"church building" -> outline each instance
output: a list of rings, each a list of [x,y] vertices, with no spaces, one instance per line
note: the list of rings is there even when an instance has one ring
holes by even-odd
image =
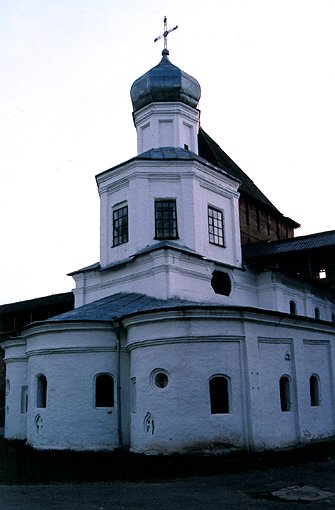
[[[37,449],[107,450],[122,448],[150,454],[209,450],[225,448],[270,449],[294,445],[335,435],[335,231],[294,238],[298,223],[282,214],[200,126],[198,104],[201,92],[198,81],[171,63],[165,47],[160,63],[133,83],[131,93],[138,152],[135,157],[97,175],[96,181],[100,199],[100,262],[70,273],[74,280],[75,309],[44,320],[38,320],[25,327],[21,336],[3,340],[6,368],[6,405],[5,438],[21,439]]]

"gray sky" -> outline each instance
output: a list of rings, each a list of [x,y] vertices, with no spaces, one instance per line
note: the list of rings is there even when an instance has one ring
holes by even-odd
[[[0,0],[0,62],[1,66],[0,97],[0,196],[1,240],[0,304],[71,290],[74,282],[67,273],[99,260],[99,202],[94,175],[136,155],[136,133],[132,121],[129,89],[134,80],[160,61],[163,42],[153,43],[154,38],[163,31],[163,17],[167,14],[169,27],[180,26],[169,38],[170,59],[173,63],[198,79],[203,90],[200,105],[202,126],[253,180],[281,212],[302,224],[297,236],[335,228],[333,211],[335,88],[335,1],[329,0],[131,0]]]

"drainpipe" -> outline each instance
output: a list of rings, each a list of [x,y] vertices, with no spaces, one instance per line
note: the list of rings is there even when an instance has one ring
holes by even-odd
[[[121,391],[121,342],[120,335],[121,325],[119,321],[113,321],[113,327],[116,333],[116,343],[117,365],[117,377],[116,375],[117,382],[117,405],[118,413],[117,417],[118,423],[118,429],[119,447],[122,448],[123,446],[123,442],[122,419],[122,414]]]

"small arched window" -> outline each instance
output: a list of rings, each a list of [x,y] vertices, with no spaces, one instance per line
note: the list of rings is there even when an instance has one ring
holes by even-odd
[[[280,399],[281,411],[286,412],[291,410],[290,393],[290,381],[288,376],[282,376],[279,381]]]
[[[95,383],[95,407],[114,407],[114,380],[112,376],[108,374],[100,374],[96,376]]]
[[[320,401],[319,382],[319,378],[317,375],[313,374],[310,378],[309,384],[310,386],[310,404],[313,408],[314,407],[320,406]]]
[[[209,381],[210,400],[211,410],[211,414],[228,414],[230,411],[230,380],[227,376],[221,375],[212,377]]]
[[[316,320],[320,320],[320,309],[317,307],[315,307],[315,318]]]
[[[47,403],[47,379],[45,375],[41,374],[37,377],[37,407],[40,408],[45,408]]]
[[[289,304],[290,314],[295,315],[297,314],[297,309],[295,301],[291,300]]]

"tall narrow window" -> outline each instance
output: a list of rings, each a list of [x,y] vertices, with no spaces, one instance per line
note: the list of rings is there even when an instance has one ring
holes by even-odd
[[[45,408],[47,403],[47,379],[45,375],[42,374],[37,377],[37,407],[40,408]]]
[[[295,301],[291,300],[289,304],[290,312],[290,314],[295,315],[297,314],[297,310]]]
[[[176,200],[155,200],[155,239],[174,239],[178,238],[177,221]]]
[[[108,374],[100,374],[96,376],[95,385],[95,407],[114,407],[114,380],[112,376]]]
[[[224,246],[224,233],[223,216],[223,212],[210,206],[208,206],[208,224],[209,238],[209,242],[220,246]]]
[[[127,205],[114,210],[113,211],[113,246],[117,246],[128,242],[128,207]]]
[[[320,309],[317,307],[315,307],[315,318],[316,320],[320,320]]]
[[[21,412],[22,414],[26,414],[28,410],[28,386],[22,386],[21,389]]]
[[[282,412],[286,412],[291,410],[290,393],[290,381],[288,377],[289,376],[282,376],[280,379],[279,383],[280,395],[280,400],[281,410]]]
[[[211,414],[227,414],[230,412],[229,391],[229,377],[223,376],[218,376],[212,377],[209,381],[210,402],[211,408]]]
[[[309,382],[310,384],[310,404],[312,407],[316,407],[320,405],[319,384],[319,380],[318,376],[314,375],[312,375]]]

